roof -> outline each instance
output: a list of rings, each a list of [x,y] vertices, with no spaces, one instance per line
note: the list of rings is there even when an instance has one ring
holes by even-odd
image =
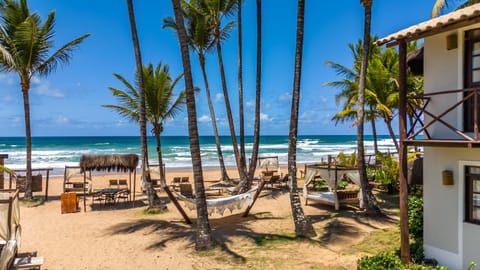
[[[101,171],[112,171],[110,170],[119,171],[134,171],[138,165],[139,157],[135,154],[127,154],[123,155],[117,154],[111,155],[85,155],[81,156],[80,161],[81,172],[94,170]]]
[[[480,22],[480,3],[479,3],[444,15],[418,24],[399,31],[386,37],[380,39],[375,43],[379,45],[387,44],[389,46],[397,44],[399,40],[412,41],[432,35],[448,31]]]

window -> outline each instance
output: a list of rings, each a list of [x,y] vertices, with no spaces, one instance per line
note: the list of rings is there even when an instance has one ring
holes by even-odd
[[[465,187],[465,221],[480,224],[480,166],[465,166],[465,182],[466,180]]]
[[[480,87],[480,29],[476,29],[465,32],[465,73],[464,84],[465,88]],[[474,128],[474,101],[473,97],[464,102],[464,131],[472,132]],[[480,108],[477,112],[480,120]],[[466,92],[465,95],[471,94],[471,92]]]

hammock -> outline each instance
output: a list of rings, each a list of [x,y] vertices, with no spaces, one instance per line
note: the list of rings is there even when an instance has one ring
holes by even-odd
[[[253,194],[257,191],[258,187],[255,187],[244,193],[236,195],[223,198],[211,199],[206,199],[208,215],[212,215],[213,213],[217,213],[223,216],[224,212],[228,209],[232,213],[236,209],[240,209],[244,207],[252,204],[253,200]],[[176,196],[183,201],[185,206],[191,211],[196,209],[196,202],[194,198],[189,198],[175,191]]]

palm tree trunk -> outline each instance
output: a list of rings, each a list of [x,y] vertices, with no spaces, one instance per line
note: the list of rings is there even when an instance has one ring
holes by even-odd
[[[159,166],[160,180],[162,187],[166,185],[165,170],[164,172],[163,165],[163,159],[161,147],[161,132],[162,128],[160,125],[162,124],[158,125],[160,126],[154,127],[154,133],[156,141],[157,149],[158,160]]]
[[[153,189],[148,170],[148,154],[146,125],[145,106],[145,93],[143,73],[143,68],[140,49],[133,6],[133,0],[127,0],[127,3],[133,43],[135,55],[139,89],[140,103],[139,114],[140,136],[141,141],[142,161],[142,173],[145,190],[146,188],[149,203],[149,207],[153,207],[159,199],[157,195],[155,190]]]
[[[242,51],[242,0],[238,0],[237,3],[238,7],[237,11],[238,19],[238,87],[239,109],[239,129],[240,151],[240,158],[242,162],[246,164],[245,143],[245,139],[244,116],[243,93],[243,61],[242,56],[243,58]]]
[[[377,215],[381,214],[379,207],[368,183],[365,160],[364,139],[364,108],[365,104],[364,101],[365,85],[367,72],[370,43],[371,8],[372,4],[372,0],[360,0],[364,6],[365,16],[364,25],[363,48],[363,52],[359,82],[358,99],[358,106],[357,115],[358,119],[357,132],[358,156],[359,170],[363,199],[363,206],[365,209],[367,214],[372,215]]]
[[[303,45],[304,25],[304,0],[298,0],[298,6],[296,44],[293,91],[290,124],[288,151],[288,172],[290,184],[290,197],[292,213],[295,227],[295,232],[297,237],[312,237],[316,235],[316,233],[309,219],[305,215],[302,207],[297,188],[296,170],[296,148],[298,128],[298,114],[300,90]]]
[[[243,164],[241,158],[240,160],[240,155],[238,147],[235,129],[232,112],[226,82],[225,72],[224,68],[221,48],[220,41],[217,39],[216,46],[221,77],[222,86],[227,114],[232,142],[233,148],[234,153],[238,171],[239,172],[240,180],[243,181],[247,178],[246,165],[244,161]]]
[[[376,129],[375,116],[373,108],[370,108],[371,116],[370,122],[371,122],[372,133],[374,148],[374,153],[375,155],[378,151],[378,138]]]
[[[196,246],[196,250],[209,250],[213,248],[213,244],[211,234],[211,229],[209,224],[204,184],[203,183],[203,176],[197,122],[197,118],[194,89],[190,61],[189,51],[180,0],[172,0],[172,4],[175,16],[176,24],[178,28],[177,32],[182,54],[182,62],[184,70],[184,76],[186,91],[186,96],[188,123],[190,150],[192,158],[192,163],[194,178],[196,197],[197,219]]]
[[[25,127],[26,137],[25,135],[26,143],[26,172],[25,195],[25,199],[30,200],[33,198],[32,189],[32,142],[31,137],[30,114],[29,93],[30,83],[28,82],[22,82],[22,90],[24,105],[24,111],[25,115],[24,117],[25,123]]]
[[[388,115],[385,119],[385,122],[387,126],[388,132],[389,130],[389,135],[391,136],[392,140],[394,143],[397,153],[398,153],[399,149],[399,145],[394,132],[393,129],[390,117]]]
[[[199,62],[201,67],[203,79],[204,81],[208,104],[209,109],[212,121],[212,125],[216,144],[218,157],[221,171],[221,179],[219,180],[226,181],[230,181],[225,165],[219,136],[216,122],[216,118],[214,108],[212,103],[210,90],[207,77],[205,66],[205,58],[203,54],[199,54]]]

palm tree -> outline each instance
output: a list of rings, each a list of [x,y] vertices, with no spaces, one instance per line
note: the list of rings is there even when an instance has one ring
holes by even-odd
[[[89,34],[84,35],[69,42],[62,46],[52,54],[48,53],[54,47],[53,43],[55,19],[55,12],[53,11],[48,14],[47,18],[43,24],[40,17],[37,13],[30,13],[26,0],[20,0],[19,2],[12,0],[5,0],[3,4],[0,8],[2,24],[0,28],[0,63],[2,71],[18,73],[20,79],[24,105],[26,141],[26,184],[25,199],[32,199],[32,148],[30,118],[30,109],[29,92],[32,77],[37,75],[42,76],[46,76],[55,71],[58,66],[62,64],[66,64],[70,61],[74,48],[78,46]]]
[[[238,33],[238,37],[237,41],[238,45],[238,88],[239,110],[239,130],[240,152],[240,159],[242,164],[246,164],[245,141],[244,113],[243,96],[243,57],[242,48],[243,50],[242,42],[243,38],[242,37],[242,0],[237,0],[237,13]]]
[[[261,40],[262,30],[261,32],[262,24],[262,17],[261,0],[256,0],[257,20],[257,45],[256,52],[257,50],[256,63],[256,80],[255,103],[254,132],[252,150],[248,173],[248,177],[242,180],[237,187],[235,193],[242,193],[247,191],[251,188],[257,163],[259,149],[260,133],[260,112],[261,90],[261,50],[262,44]],[[244,158],[243,160],[243,164],[246,164]],[[242,133],[240,137],[242,140]],[[243,113],[243,107],[242,111],[241,116]]]
[[[221,172],[221,180],[226,181],[230,180],[226,169],[222,151],[220,139],[217,126],[216,118],[211,96],[206,69],[206,60],[205,56],[212,48],[214,44],[213,41],[213,30],[209,22],[209,17],[204,15],[193,0],[189,2],[183,2],[182,8],[186,22],[186,28],[188,41],[191,48],[196,52],[198,56],[206,91],[208,105],[212,121],[212,125]],[[171,17],[164,18],[164,27],[168,27],[177,30],[175,20]]]
[[[298,6],[297,23],[296,44],[294,76],[290,125],[288,152],[288,175],[290,184],[290,197],[292,213],[295,226],[295,232],[297,237],[312,237],[316,235],[316,233],[309,219],[305,215],[302,207],[297,189],[296,168],[296,148],[298,128],[298,112],[299,106],[300,86],[302,66],[303,41],[304,29],[304,0],[298,0]]]
[[[196,246],[196,250],[209,250],[213,248],[213,244],[209,222],[206,201],[205,190],[203,182],[203,178],[197,122],[196,118],[197,116],[195,105],[195,99],[192,74],[190,60],[188,45],[188,39],[185,28],[180,0],[172,0],[172,4],[175,16],[175,19],[177,27],[177,33],[180,45],[182,57],[182,62],[183,66],[186,91],[186,97],[188,120],[189,137],[193,171],[196,195],[197,221]]]
[[[363,206],[365,209],[367,214],[373,215],[377,215],[381,214],[380,208],[379,208],[375,198],[372,193],[368,183],[365,160],[364,137],[364,97],[366,80],[369,55],[370,43],[371,10],[372,6],[372,0],[360,0],[364,7],[364,27],[363,46],[363,50],[359,82],[358,91],[357,125],[357,135],[358,157],[359,170],[363,199]]]
[[[436,0],[433,7],[431,17],[434,18],[439,16],[441,12],[445,10],[445,8],[447,8],[450,3],[454,2],[454,1],[440,0]],[[456,9],[460,9],[480,2],[479,0],[463,0],[457,7]],[[455,1],[457,2],[459,2],[460,1]]]
[[[148,169],[148,153],[146,129],[146,115],[145,110],[146,106],[145,101],[145,95],[144,78],[142,75],[142,67],[143,67],[139,42],[137,31],[134,11],[133,4],[133,0],[127,0],[127,4],[130,24],[135,57],[136,61],[136,65],[139,94],[139,115],[140,137],[141,142],[142,164],[142,176],[143,186],[146,190],[149,202],[149,207],[154,207],[157,198],[156,192],[153,188],[151,181],[150,176]],[[160,163],[159,166],[163,166]]]
[[[223,62],[221,42],[227,38],[229,32],[233,27],[235,23],[234,21],[230,21],[223,27],[221,27],[222,21],[236,10],[236,0],[200,0],[200,4],[202,8],[209,16],[212,24],[214,36],[214,41],[217,53],[220,71],[222,88],[223,92],[229,126],[235,158],[241,182],[247,178],[246,163],[240,158],[240,154],[237,141],[233,117],[229,98],[224,66]]]
[[[146,120],[152,125],[152,132],[156,139],[159,164],[163,164],[161,148],[161,132],[163,132],[163,122],[168,119],[173,119],[180,110],[185,102],[185,91],[181,91],[176,97],[173,91],[177,83],[184,75],[179,75],[174,79],[170,78],[168,65],[163,65],[160,62],[154,70],[152,63],[143,67],[143,74],[145,86]],[[117,79],[123,83],[127,90],[125,91],[117,88],[109,87],[109,91],[118,99],[119,105],[103,105],[103,107],[110,108],[117,112],[121,115],[130,120],[137,122],[139,121],[139,98],[138,81],[136,81],[136,87],[119,74],[113,74]],[[162,187],[166,185],[165,174],[163,170],[163,166],[159,166]]]

